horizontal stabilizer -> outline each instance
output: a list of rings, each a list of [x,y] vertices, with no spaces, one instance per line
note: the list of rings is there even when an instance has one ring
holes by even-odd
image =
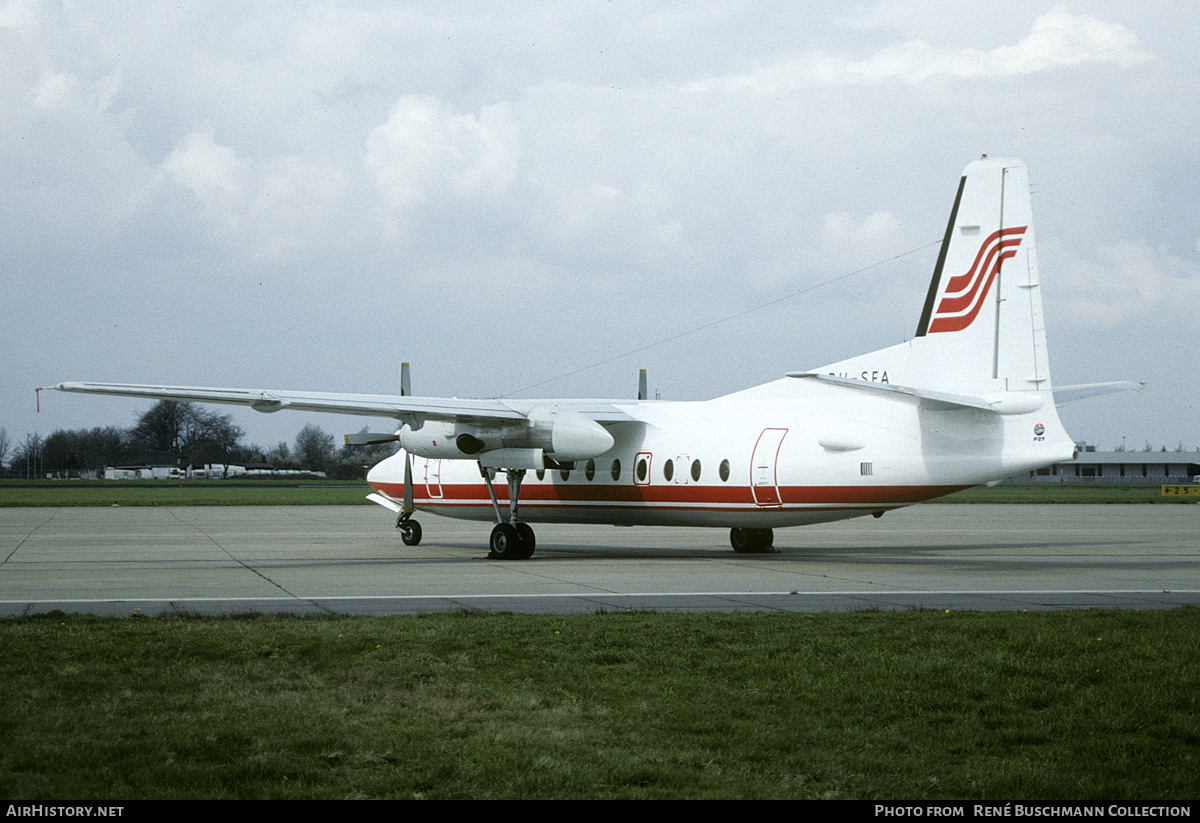
[[[1056,405],[1061,405],[1066,403],[1101,395],[1134,390],[1143,391],[1146,383],[1133,381],[1112,381],[1099,383],[1054,387],[1053,392]]]

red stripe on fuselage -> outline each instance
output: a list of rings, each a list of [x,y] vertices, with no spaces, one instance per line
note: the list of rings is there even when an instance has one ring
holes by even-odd
[[[522,509],[579,507],[594,510],[598,508],[679,510],[683,509],[726,510],[758,509],[749,486],[713,486],[691,485],[669,486],[592,486],[568,484],[526,484],[521,489],[520,504]],[[912,486],[779,486],[782,507],[840,507],[868,508],[872,506],[896,507],[924,501],[971,487],[967,485],[916,485]],[[491,501],[483,484],[443,484],[440,499],[416,495],[413,503],[419,507],[435,510],[440,507],[491,506]],[[403,498],[403,485],[396,483],[373,483],[373,489],[396,499]],[[498,502],[506,506],[508,501],[506,487],[498,483],[495,488]]]

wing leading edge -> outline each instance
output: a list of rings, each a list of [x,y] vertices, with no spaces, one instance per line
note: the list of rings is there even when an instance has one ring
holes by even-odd
[[[616,401],[596,400],[503,400],[306,392],[267,389],[248,389],[84,382],[63,382],[50,387],[57,391],[245,406],[264,413],[286,410],[333,413],[391,418],[419,429],[427,420],[473,423],[482,422],[524,421],[535,408],[548,406],[567,409],[599,423],[625,422],[634,419],[616,405]],[[637,401],[618,401],[624,406]]]

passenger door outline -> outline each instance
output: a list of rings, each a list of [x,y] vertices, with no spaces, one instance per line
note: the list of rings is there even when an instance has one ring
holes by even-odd
[[[441,459],[425,459],[425,482],[428,496],[433,499],[442,499],[443,493],[440,479]]]
[[[786,428],[766,428],[760,434],[753,451],[751,463],[751,483],[752,493],[756,504],[761,507],[777,507],[782,505],[777,478],[777,461],[782,442],[788,431]]]

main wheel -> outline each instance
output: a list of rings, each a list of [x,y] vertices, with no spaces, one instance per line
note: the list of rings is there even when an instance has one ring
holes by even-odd
[[[534,552],[536,545],[536,538],[533,530],[527,523],[521,522],[515,525],[520,541],[520,546],[516,557],[519,559],[528,559]]]
[[[489,541],[490,556],[497,559],[517,559],[520,553],[521,539],[516,527],[509,523],[502,523],[495,526],[491,533]]]
[[[773,545],[773,533],[771,529],[750,529],[732,528],[730,534],[730,543],[736,553],[762,553]]]
[[[408,546],[415,546],[420,543],[422,535],[422,530],[418,521],[410,519],[398,523],[397,526],[401,533],[402,542]]]
[[[753,551],[751,534],[750,530],[739,528],[732,528],[730,531],[730,543],[735,552],[740,553],[747,553]]]

